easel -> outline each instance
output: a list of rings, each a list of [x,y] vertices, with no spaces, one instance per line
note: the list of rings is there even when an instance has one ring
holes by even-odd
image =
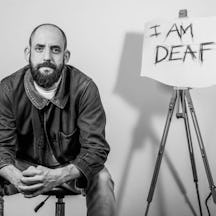
[[[189,123],[188,115],[187,110],[187,105],[189,109],[191,114],[191,115],[199,146],[204,165],[212,197],[215,204],[216,204],[216,190],[208,161],[200,130],[192,101],[189,90],[189,88],[175,88],[171,99],[169,105],[167,117],[162,137],[157,158],[152,179],[147,199],[147,207],[145,212],[145,216],[147,216],[149,209],[151,201],[152,201],[155,188],[157,181],[161,163],[164,151],[170,125],[175,107],[177,102],[178,108],[176,115],[177,118],[183,118],[184,120],[187,138],[188,146],[193,176],[194,181],[196,189],[200,215],[203,216],[199,192],[198,183],[198,179],[195,161],[194,156],[192,141]],[[187,17],[187,10],[180,10],[179,17]],[[181,109],[181,112],[178,111]]]

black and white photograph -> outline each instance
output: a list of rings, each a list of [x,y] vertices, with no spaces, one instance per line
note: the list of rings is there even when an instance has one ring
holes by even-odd
[[[212,0],[97,0],[18,0],[0,0],[0,167],[0,216],[166,216],[214,216],[216,212],[216,114],[216,2]]]

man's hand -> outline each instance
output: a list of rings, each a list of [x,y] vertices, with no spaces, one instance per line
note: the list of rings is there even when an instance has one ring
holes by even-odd
[[[23,178],[22,176],[21,181],[22,185],[18,187],[24,195],[25,197],[29,198],[34,197],[52,189],[53,188],[63,183],[61,168],[54,169],[46,168],[48,167],[39,166],[35,167],[31,166],[30,167],[22,172]]]
[[[22,172],[13,165],[7,165],[0,169],[0,176],[1,176],[6,179],[17,188],[18,191],[21,192],[20,188],[23,184],[22,185],[21,179],[23,176],[22,177]]]
[[[19,192],[24,194],[24,196],[29,198],[34,197],[52,189],[53,188],[66,182],[80,177],[82,175],[81,174],[78,168],[72,164],[70,164],[63,167],[52,169],[41,166],[36,166],[38,167],[31,166],[22,172],[13,165],[8,165],[0,169],[0,176],[1,176],[9,181],[17,188]]]
[[[68,165],[60,168],[52,169],[46,167],[40,166],[35,167],[31,166],[22,172],[23,178],[22,176],[21,181],[22,185],[19,186],[20,191],[24,194],[25,197],[29,198],[37,196],[41,194],[42,193],[49,191],[53,188],[73,179],[75,179],[81,176],[81,174],[77,167],[72,164]]]

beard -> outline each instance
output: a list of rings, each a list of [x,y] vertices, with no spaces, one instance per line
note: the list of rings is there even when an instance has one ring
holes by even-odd
[[[49,61],[39,64],[38,64],[35,66],[34,67],[31,61],[32,60],[29,60],[30,70],[34,81],[40,86],[44,88],[49,88],[55,84],[59,79],[61,77],[63,66],[64,68],[64,63],[60,64],[62,65],[56,66],[56,65],[49,62]],[[53,70],[53,72],[49,74],[45,74],[41,73],[39,69],[42,67],[46,67],[54,69]]]

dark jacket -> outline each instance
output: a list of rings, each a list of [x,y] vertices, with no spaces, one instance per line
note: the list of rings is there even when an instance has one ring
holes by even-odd
[[[65,165],[71,163],[75,164],[78,168],[88,180],[95,174],[103,168],[105,162],[110,149],[108,144],[105,139],[105,115],[97,87],[93,81],[87,76],[72,66],[66,65],[63,71],[62,79],[55,96],[52,100],[48,100],[41,97],[36,91],[34,87],[31,74],[28,66],[23,68],[2,80],[0,84],[0,168],[9,164],[14,164],[16,159],[27,161],[31,163],[52,167],[56,166],[56,164],[46,164],[46,158],[50,153],[50,148],[53,153],[59,165]]]

